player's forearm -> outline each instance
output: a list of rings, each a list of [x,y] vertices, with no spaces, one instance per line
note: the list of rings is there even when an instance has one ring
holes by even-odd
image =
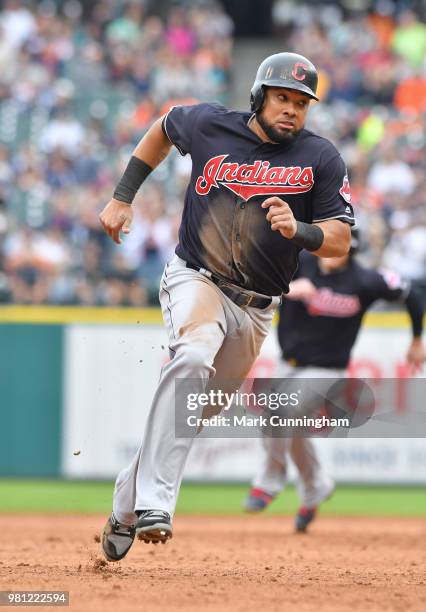
[[[411,321],[412,330],[413,338],[421,338],[423,330],[424,307],[423,306],[422,298],[416,289],[411,288],[409,292],[405,301],[405,305]]]
[[[320,248],[312,252],[314,255],[322,257],[340,257],[345,255],[350,251],[351,237],[351,233],[349,224],[341,222],[340,220],[335,219],[331,220],[313,224],[320,228],[324,235],[323,241]]]

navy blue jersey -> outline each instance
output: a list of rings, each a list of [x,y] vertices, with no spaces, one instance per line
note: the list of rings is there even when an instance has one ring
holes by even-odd
[[[192,175],[186,194],[176,254],[188,262],[207,269],[219,276],[244,288],[268,295],[277,295],[288,292],[288,286],[297,267],[300,248],[277,232],[271,230],[270,223],[266,220],[267,210],[261,208],[261,203],[270,196],[276,195],[283,198],[290,206],[296,219],[308,223],[334,219],[353,224],[353,213],[345,164],[334,146],[327,140],[303,129],[291,144],[276,144],[262,141],[248,126],[251,113],[228,110],[218,104],[203,104],[191,106],[179,106],[172,108],[163,121],[163,130],[182,155],[189,153],[192,159]]]
[[[349,362],[350,354],[357,337],[365,313],[375,300],[397,301],[405,298],[409,290],[409,284],[401,280],[399,275],[385,271],[381,272],[365,268],[353,259],[349,260],[348,265],[343,269],[328,273],[321,272],[318,258],[304,252],[301,257],[297,277],[309,279],[317,288],[315,295],[307,302],[289,300],[284,300],[280,310],[280,316],[278,328],[279,340],[284,359],[293,361],[298,365],[305,366],[309,365],[321,367],[346,368]]]

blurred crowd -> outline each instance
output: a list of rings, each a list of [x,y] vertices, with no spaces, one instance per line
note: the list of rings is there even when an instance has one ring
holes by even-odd
[[[78,0],[29,2],[5,0],[0,13],[0,302],[47,304],[114,305],[140,305],[157,303],[158,284],[164,263],[174,251],[184,194],[190,171],[190,160],[173,152],[144,185],[135,202],[132,231],[118,248],[102,231],[97,216],[108,200],[133,148],[153,119],[175,104],[209,100],[230,104],[233,25],[218,1],[205,0],[171,5],[165,16],[157,15],[152,2],[99,0],[91,3],[89,15]],[[276,0],[274,7],[277,47],[306,54],[320,68],[320,103],[311,107],[310,127],[333,140],[348,163],[357,215],[367,245],[364,256],[371,264],[389,266],[426,289],[425,123],[426,107],[426,28],[416,14],[407,9],[395,11],[393,3],[380,0],[375,11],[367,14],[344,14],[338,4],[312,7],[285,1]]]
[[[85,15],[79,0],[30,2],[6,0],[0,13],[0,301],[26,304],[141,305],[157,302],[158,282],[164,263],[174,251],[182,203],[182,195],[188,174],[188,160],[179,160],[176,152],[143,187],[143,206],[136,206],[132,232],[121,248],[116,247],[101,229],[97,215],[108,201],[134,147],[154,118],[177,103],[191,103],[201,100],[219,100],[226,104],[232,51],[233,23],[216,2],[191,2],[189,9],[174,5],[163,18],[152,13],[142,0],[126,2],[103,0],[91,3],[89,15]]]

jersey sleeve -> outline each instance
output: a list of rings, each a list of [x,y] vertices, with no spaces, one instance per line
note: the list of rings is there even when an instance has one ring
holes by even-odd
[[[350,187],[345,163],[338,153],[335,157],[320,167],[316,173],[313,195],[313,223],[334,219],[338,219],[351,225],[355,224],[354,214],[351,202],[351,198]]]
[[[371,270],[368,274],[364,276],[365,286],[365,295],[369,304],[377,300],[382,299],[389,302],[400,301],[404,301],[410,290],[410,283],[400,277],[398,273],[388,270],[382,269],[380,270]]]
[[[165,116],[162,123],[163,131],[172,144],[175,145],[178,150],[183,156],[191,152],[192,139],[197,119],[204,105],[199,104],[188,106],[173,106]]]

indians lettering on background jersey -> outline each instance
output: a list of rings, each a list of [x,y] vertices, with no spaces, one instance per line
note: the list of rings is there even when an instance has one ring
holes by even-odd
[[[263,161],[258,160],[250,164],[224,161],[228,155],[219,155],[208,160],[203,169],[203,175],[198,177],[195,187],[197,195],[207,195],[213,187],[219,188],[220,184],[226,187],[246,201],[253,197],[260,195],[269,195],[296,194],[308,192],[312,189],[314,182],[312,167],[290,166],[271,166],[269,161]]]
[[[309,314],[316,316],[349,317],[353,316],[359,313],[361,308],[360,302],[358,297],[359,296],[335,293],[330,288],[319,288],[306,305]]]

